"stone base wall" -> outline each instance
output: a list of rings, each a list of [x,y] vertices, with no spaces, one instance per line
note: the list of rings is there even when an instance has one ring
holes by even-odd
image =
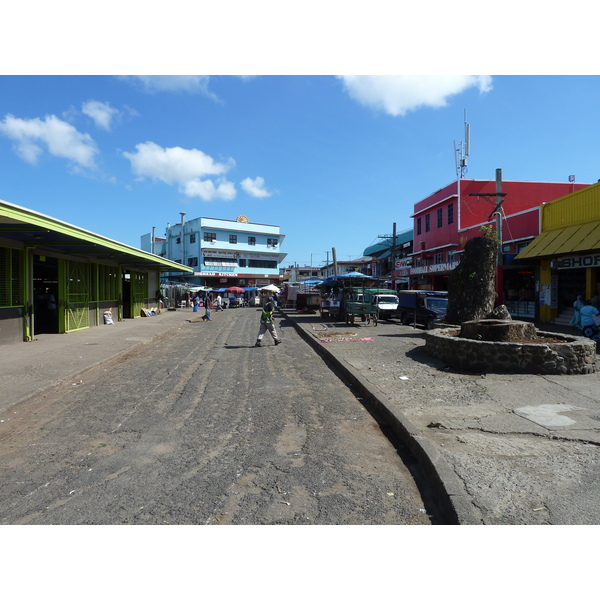
[[[429,331],[426,335],[426,350],[432,356],[452,367],[468,371],[481,372],[551,374],[586,374],[595,372],[596,360],[596,343],[585,338],[539,331],[539,336],[562,341],[558,343],[522,343],[481,341],[457,337],[460,328],[447,328]]]

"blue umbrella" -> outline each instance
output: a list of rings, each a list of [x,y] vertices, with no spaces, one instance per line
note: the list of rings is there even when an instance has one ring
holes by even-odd
[[[317,285],[323,282],[323,279],[312,279],[310,280],[298,281],[297,283],[305,285]]]

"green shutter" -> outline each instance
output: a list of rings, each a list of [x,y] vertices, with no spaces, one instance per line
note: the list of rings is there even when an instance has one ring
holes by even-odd
[[[67,275],[65,283],[66,291],[66,332],[89,328],[90,324],[90,312],[89,308],[91,288],[90,283],[90,264],[66,261],[66,271]]]

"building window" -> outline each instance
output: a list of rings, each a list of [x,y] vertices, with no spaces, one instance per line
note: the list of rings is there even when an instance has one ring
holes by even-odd
[[[204,235],[204,241],[207,242],[212,242],[216,241],[216,233],[211,233],[205,232]]]
[[[189,257],[188,260],[188,266],[191,267],[197,267],[198,265],[198,258],[196,257]]]
[[[428,215],[425,215],[425,232],[429,232],[430,230],[430,214],[426,214]]]
[[[196,234],[194,233],[192,234],[190,234],[190,236],[189,243],[192,244],[196,243]]]
[[[229,243],[232,244],[237,244],[237,235],[235,235],[231,234],[233,235],[229,235]]]
[[[436,253],[434,256],[434,263],[437,264],[442,264],[444,261],[444,253]]]
[[[447,207],[447,224],[452,224],[454,219],[453,220],[454,207],[453,203],[449,203]]]
[[[441,228],[443,224],[443,213],[442,208],[438,208],[437,211],[437,228]]]
[[[278,244],[278,239],[276,238],[267,238],[267,247],[276,247]]]
[[[118,267],[99,264],[98,267],[98,301],[104,301],[119,300],[120,282]]]
[[[237,259],[233,258],[219,257],[204,257],[204,265],[212,267],[234,267],[238,266]]]
[[[181,239],[182,238],[178,237],[176,239],[176,244],[180,244],[181,243]]]
[[[421,267],[422,265],[422,261],[421,257],[415,257],[414,262],[414,266],[417,267]]]
[[[251,259],[247,262],[249,262],[249,267],[257,268],[270,269],[277,269],[278,265],[277,261],[259,260],[255,260]]]
[[[417,218],[417,235],[421,235],[421,229],[422,231],[421,224],[421,218]]]
[[[458,259],[456,253],[456,251],[448,251],[447,256],[448,263],[449,262],[456,262]]]
[[[239,267],[246,267],[247,260],[246,259],[242,259],[240,258],[238,262],[239,262]]]
[[[256,245],[256,237],[249,236],[248,239],[248,245]]]

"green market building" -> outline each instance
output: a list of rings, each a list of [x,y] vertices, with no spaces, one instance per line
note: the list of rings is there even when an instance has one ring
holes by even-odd
[[[104,324],[103,313],[111,309],[114,322],[140,317],[143,309],[156,305],[156,294],[160,286],[160,273],[165,272],[191,273],[193,269],[144,251],[123,244],[23,207],[0,200],[0,345],[33,340],[39,333],[68,333]]]

